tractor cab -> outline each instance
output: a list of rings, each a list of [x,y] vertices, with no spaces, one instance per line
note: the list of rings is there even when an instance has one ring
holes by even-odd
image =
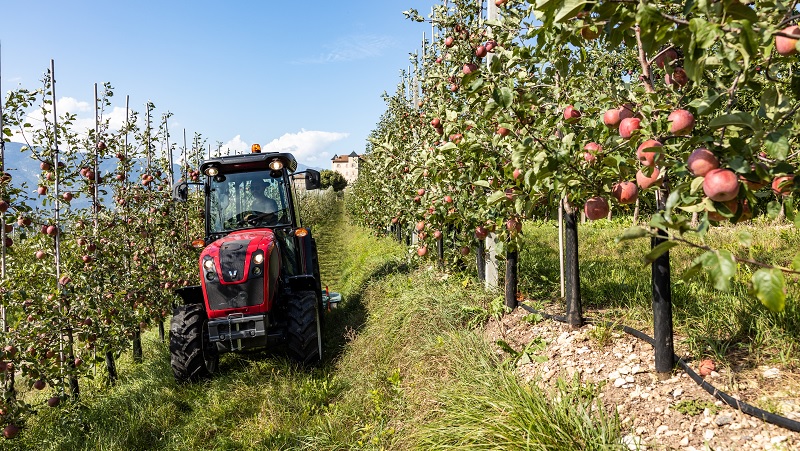
[[[205,176],[203,187],[205,202],[205,238],[196,244],[203,248],[198,261],[200,285],[176,290],[184,302],[174,309],[170,330],[171,363],[176,379],[180,381],[193,380],[209,375],[215,370],[220,353],[285,345],[290,355],[304,364],[320,360],[322,349],[321,343],[320,316],[324,309],[316,244],[309,229],[300,222],[298,189],[310,190],[319,188],[320,176],[314,169],[296,173],[297,162],[290,153],[263,153],[254,145],[254,153],[208,159],[199,168]],[[175,186],[174,198],[185,201],[189,187],[185,182]],[[305,174],[303,187],[294,186],[299,174]]]

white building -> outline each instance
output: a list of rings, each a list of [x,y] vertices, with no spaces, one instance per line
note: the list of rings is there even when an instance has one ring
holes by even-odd
[[[332,159],[332,170],[340,173],[347,181],[348,185],[352,185],[358,177],[359,168],[360,156],[353,151],[351,154],[344,156],[335,155]]]

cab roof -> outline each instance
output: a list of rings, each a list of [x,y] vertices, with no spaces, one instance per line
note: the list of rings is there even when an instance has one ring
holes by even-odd
[[[297,162],[294,156],[289,153],[269,152],[267,153],[254,153],[226,156],[214,158],[203,161],[200,167],[201,173],[205,173],[206,169],[213,166],[218,168],[221,173],[225,173],[244,172],[260,170],[267,170],[270,162],[276,159],[280,160],[283,164],[284,168],[290,173],[296,172],[297,166]]]

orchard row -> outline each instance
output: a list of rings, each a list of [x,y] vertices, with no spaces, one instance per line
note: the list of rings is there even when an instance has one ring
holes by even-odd
[[[57,407],[67,394],[77,397],[80,379],[97,374],[96,366],[106,362],[100,374],[107,374],[112,383],[115,377],[114,360],[137,339],[142,329],[162,322],[170,313],[176,287],[196,284],[196,253],[189,241],[202,236],[202,198],[193,195],[189,202],[177,204],[171,201],[173,178],[197,178],[204,140],[197,134],[191,149],[184,146],[180,174],[173,174],[172,154],[179,150],[167,132],[168,113],[163,115],[159,126],[152,127],[154,106],[148,102],[143,120],[130,110],[123,125],[114,130],[104,113],[114,92],[108,84],[96,101],[97,127],[87,130],[74,130],[75,115],[66,113],[54,118],[51,77],[47,74],[40,89],[16,89],[3,100],[3,135],[24,141],[23,153],[40,169],[35,186],[13,179],[10,167],[0,179],[0,208],[4,225],[2,299],[3,327],[0,333],[0,373],[5,375],[0,402],[0,416],[6,437],[13,437],[27,414],[39,408]]]
[[[797,171],[800,129],[800,63],[798,59],[798,2],[760,1],[747,6],[739,2],[598,1],[592,2],[496,0],[497,14],[484,14],[481,1],[455,0],[436,6],[428,20],[413,10],[405,12],[411,20],[431,21],[438,31],[395,94],[387,97],[387,109],[373,133],[350,210],[363,224],[384,231],[391,223],[415,228],[419,238],[416,252],[424,256],[440,237],[452,262],[467,254],[490,233],[496,234],[500,253],[516,251],[523,220],[544,215],[564,197],[567,214],[582,209],[590,220],[606,217],[611,208],[625,215],[635,206],[651,214],[650,221],[627,231],[621,239],[661,236],[669,240],[645,257],[650,261],[679,243],[703,250],[692,270],[705,269],[717,287],[726,290],[753,241],[743,237],[744,256],[706,246],[704,236],[711,226],[768,215],[779,220],[796,220]],[[752,270],[752,293],[772,311],[784,310],[787,284],[800,270],[800,255],[791,262]]]

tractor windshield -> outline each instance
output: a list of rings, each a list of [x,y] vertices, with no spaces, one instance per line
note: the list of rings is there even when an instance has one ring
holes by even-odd
[[[283,177],[273,178],[268,170],[255,172],[231,173],[211,178],[210,183],[209,208],[209,233],[226,232],[245,228],[262,227],[275,227],[291,225],[291,221],[286,188]]]

